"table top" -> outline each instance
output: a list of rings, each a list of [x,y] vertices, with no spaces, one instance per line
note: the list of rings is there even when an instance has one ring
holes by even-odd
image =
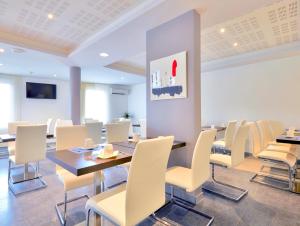
[[[132,156],[125,148],[118,148],[119,152],[118,156],[114,158],[107,159],[103,159],[97,158],[92,156],[92,151],[81,153],[76,153],[68,149],[59,151],[47,152],[46,157],[58,165],[74,174],[74,175],[79,176],[108,168],[132,161],[131,160]]]
[[[16,135],[6,134],[0,134],[0,143],[11,142],[16,140]],[[52,138],[55,136],[52,134],[47,134],[47,138]]]
[[[219,126],[215,126],[214,129],[218,130],[216,131],[219,132],[226,130],[226,127]],[[212,129],[211,126],[203,126],[202,128],[201,126],[201,131],[209,130]]]
[[[115,145],[128,148],[133,149],[135,148],[136,144],[137,143],[128,141],[124,142],[114,142],[113,145]],[[174,141],[173,143],[172,150],[183,147],[187,146],[186,145],[186,143],[181,141]]]
[[[283,143],[296,144],[300,145],[300,136],[288,137],[286,135],[282,135],[276,138],[276,142]]]
[[[77,153],[68,149],[59,151],[47,152],[47,158],[77,176],[79,176],[108,168],[132,161],[131,160],[132,156],[136,143],[130,142],[118,142],[113,144],[118,147],[114,148],[119,151],[119,155],[115,158],[107,159],[100,159],[92,156],[92,151],[86,151],[81,153]],[[185,142],[174,141],[172,149],[174,149],[186,146]]]

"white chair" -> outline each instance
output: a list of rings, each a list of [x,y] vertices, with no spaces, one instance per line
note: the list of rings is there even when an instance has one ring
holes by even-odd
[[[250,180],[250,181],[266,185],[284,190],[288,190],[293,191],[294,187],[294,182],[296,173],[297,161],[296,157],[294,155],[280,151],[271,151],[266,149],[262,146],[262,142],[261,135],[258,128],[257,124],[253,122],[250,122],[246,124],[249,126],[250,140],[250,147],[252,151],[253,156],[260,159],[263,164],[259,172],[254,175]],[[286,180],[282,180],[282,173],[279,178],[277,174],[272,174],[272,170],[266,173],[263,170],[266,165],[271,168],[282,169],[287,169],[288,174]],[[287,187],[278,186],[278,184],[287,184]],[[264,180],[264,178],[270,178],[271,180]],[[274,183],[270,182],[273,180]]]
[[[120,123],[116,123],[106,124],[106,133],[107,143],[121,142],[128,141],[128,137],[129,131],[130,122],[125,121],[125,122]]]
[[[76,176],[61,167],[57,166],[56,171],[57,175],[64,185],[64,201],[60,203],[56,204],[55,208],[58,215],[60,221],[62,225],[66,225],[67,217],[67,204],[76,200],[83,198],[89,198],[85,195],[68,200],[67,195],[68,192],[75,189],[92,184],[94,180],[94,174],[92,173],[80,176]],[[88,139],[88,132],[86,126],[65,126],[56,128],[57,135],[57,139],[56,143],[57,151],[68,149],[76,147],[84,146],[84,142],[87,137]],[[64,207],[64,213],[62,214],[59,209],[62,204]],[[104,182],[102,177],[102,183]],[[102,184],[102,188],[103,188],[103,184]]]
[[[123,184],[119,186],[104,192],[89,199],[86,204],[87,221],[87,225],[89,225],[89,219],[91,211],[104,217],[111,221],[115,224],[125,226],[132,226],[137,224],[162,207],[165,203],[165,174],[169,157],[173,142],[174,137],[162,137],[159,138],[141,141],[137,144],[132,159],[127,184]]]
[[[224,183],[219,181],[215,179],[215,174],[214,170],[216,165],[228,168],[232,168],[240,164],[244,159],[245,144],[248,136],[248,130],[249,130],[248,126],[240,126],[238,129],[232,145],[231,151],[231,155],[216,153],[210,154],[210,162],[212,166],[212,181],[204,184],[203,189],[210,192],[231,200],[234,201],[238,201],[242,199],[248,192],[247,190]],[[232,195],[222,192],[222,187],[227,187],[227,189],[231,189],[239,195]]]
[[[87,123],[99,122],[100,121],[95,119],[89,118],[85,118],[84,121],[85,125]]]
[[[167,170],[166,177],[166,182],[171,185],[171,202],[169,203],[174,203],[179,206],[186,209],[191,210],[196,213],[208,219],[209,221],[208,226],[212,223],[214,218],[209,216],[206,214],[195,210],[185,205],[181,202],[176,200],[174,197],[174,185],[186,190],[186,192],[192,192],[199,188],[203,183],[209,179],[210,175],[210,165],[209,158],[211,150],[217,131],[218,130],[208,130],[206,131],[202,131],[199,136],[193,153],[192,163],[191,168],[187,168],[179,166],[172,167]]]
[[[244,126],[247,122],[246,120],[242,120],[240,123],[240,126]]]
[[[51,131],[52,127],[53,119],[52,118],[48,118],[47,123],[47,134],[51,134],[52,130]]]
[[[15,154],[9,157],[8,178],[8,182],[10,190],[16,195],[22,193],[42,188],[46,187],[46,183],[42,179],[41,175],[39,173],[39,161],[43,160],[45,159],[46,145],[46,135],[47,125],[26,125],[21,126],[16,126],[16,133]],[[34,179],[38,179],[41,183],[41,185],[35,188],[19,192],[14,188],[14,184],[28,181]],[[15,180],[11,174],[12,165],[24,165],[24,171],[23,178]],[[35,172],[34,170],[34,175],[31,175],[28,169],[29,163],[36,163]]]
[[[213,144],[214,149],[217,148],[228,150],[232,149],[231,148],[232,142],[234,138],[237,122],[238,121],[229,121],[226,128],[225,133],[224,139],[215,141]]]
[[[270,151],[276,151],[293,154],[295,157],[296,155],[297,157],[295,148],[292,148],[292,145],[290,144],[279,143],[274,140],[273,139],[271,131],[269,124],[267,120],[260,120],[256,122],[259,129],[261,140],[261,144],[263,149]]]
[[[54,126],[54,137],[56,137],[56,131],[57,127],[59,127],[72,126],[73,124],[72,120],[67,120],[57,119]]]
[[[16,121],[14,122],[9,122],[8,125],[8,134],[11,135],[16,135],[17,127],[20,126],[29,125],[33,124],[27,121]],[[8,149],[9,155],[14,155],[15,151],[15,141],[10,141],[12,142],[8,142]]]
[[[88,132],[88,137],[92,139],[95,144],[99,144],[102,143],[102,133],[103,123],[101,122],[88,122],[84,124],[87,128]]]
[[[147,128],[146,119],[141,119],[139,120],[140,128],[140,136],[143,138],[147,138]]]

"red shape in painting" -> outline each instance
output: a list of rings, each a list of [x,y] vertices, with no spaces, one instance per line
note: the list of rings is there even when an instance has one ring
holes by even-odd
[[[172,67],[172,76],[175,77],[176,77],[176,72],[177,74],[176,70],[177,72],[177,61],[175,60],[173,60]]]

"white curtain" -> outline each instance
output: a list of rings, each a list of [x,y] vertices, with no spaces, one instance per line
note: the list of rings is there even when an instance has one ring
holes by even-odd
[[[4,75],[0,75],[0,103],[1,107],[0,114],[0,132],[2,133],[7,132],[7,128],[8,122],[14,121],[18,120],[19,116],[19,85],[20,83],[19,78],[15,77],[17,76]]]
[[[106,85],[99,84],[95,84],[83,83],[82,86],[82,107],[81,111],[83,116],[83,118],[89,118],[96,119],[105,123],[107,123],[110,119],[109,115],[110,115],[109,97],[110,93],[110,87]]]

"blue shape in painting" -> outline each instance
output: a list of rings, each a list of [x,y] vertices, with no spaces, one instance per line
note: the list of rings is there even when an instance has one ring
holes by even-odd
[[[163,94],[168,94],[173,97],[175,96],[175,94],[181,95],[179,94],[181,94],[183,89],[182,86],[168,86],[170,87],[154,88],[152,90],[153,95],[159,96]]]

